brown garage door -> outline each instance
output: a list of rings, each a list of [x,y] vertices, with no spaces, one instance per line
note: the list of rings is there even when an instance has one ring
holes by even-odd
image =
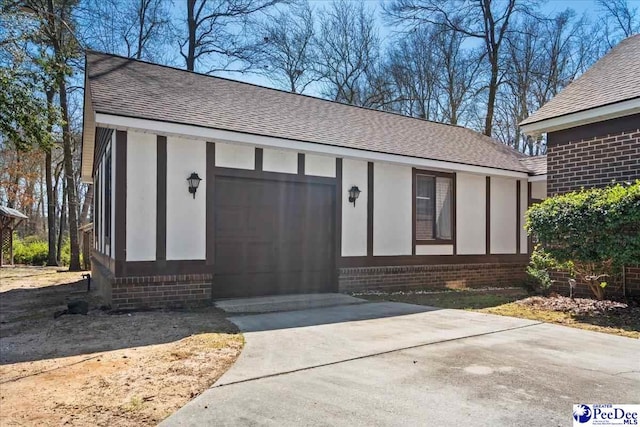
[[[213,297],[218,298],[297,293],[332,292],[336,290],[334,267],[334,238],[335,234],[334,187],[326,185],[274,181],[218,176],[215,182],[215,276],[213,287]]]

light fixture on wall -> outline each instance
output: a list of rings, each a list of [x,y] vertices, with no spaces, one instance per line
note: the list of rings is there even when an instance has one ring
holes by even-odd
[[[348,201],[353,204],[355,208],[356,201],[359,196],[361,192],[359,188],[358,187],[354,185],[349,190],[349,196]]]
[[[193,194],[193,198],[195,199],[195,194],[201,180],[201,179],[196,172],[193,172],[187,179],[189,186],[189,193]]]

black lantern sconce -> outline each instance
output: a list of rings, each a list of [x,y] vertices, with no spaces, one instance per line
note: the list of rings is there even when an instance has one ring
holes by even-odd
[[[193,172],[187,179],[189,186],[189,193],[193,194],[193,198],[195,199],[195,194],[201,180],[197,173]]]
[[[349,190],[349,196],[348,201],[353,204],[355,208],[356,201],[359,196],[361,192],[359,188],[358,187],[354,185]]]

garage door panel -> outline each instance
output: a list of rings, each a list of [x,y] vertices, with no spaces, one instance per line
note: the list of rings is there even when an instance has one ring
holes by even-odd
[[[334,256],[335,229],[334,190],[333,186],[239,178],[217,177],[216,181],[215,198],[215,276],[213,290],[214,298],[241,296],[335,291]]]

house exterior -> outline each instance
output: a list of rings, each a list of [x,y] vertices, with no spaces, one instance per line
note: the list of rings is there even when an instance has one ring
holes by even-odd
[[[93,275],[105,298],[116,308],[178,306],[221,298],[290,293],[327,292],[418,287],[505,286],[524,280],[529,248],[523,225],[524,212],[533,199],[546,196],[539,163],[476,132],[467,129],[280,91],[90,51],[86,59],[82,179],[95,185]],[[196,189],[189,188],[187,179],[195,174],[202,179]]]
[[[546,179],[547,192],[550,196],[584,188],[603,187],[615,182],[632,182],[640,178],[640,35],[635,35],[624,40],[550,101],[520,124],[522,131],[530,135],[547,134],[547,173],[539,175],[538,179]],[[636,266],[626,268],[622,278],[607,290],[611,293],[640,294],[640,269]],[[567,275],[558,275],[560,289],[566,290]]]

